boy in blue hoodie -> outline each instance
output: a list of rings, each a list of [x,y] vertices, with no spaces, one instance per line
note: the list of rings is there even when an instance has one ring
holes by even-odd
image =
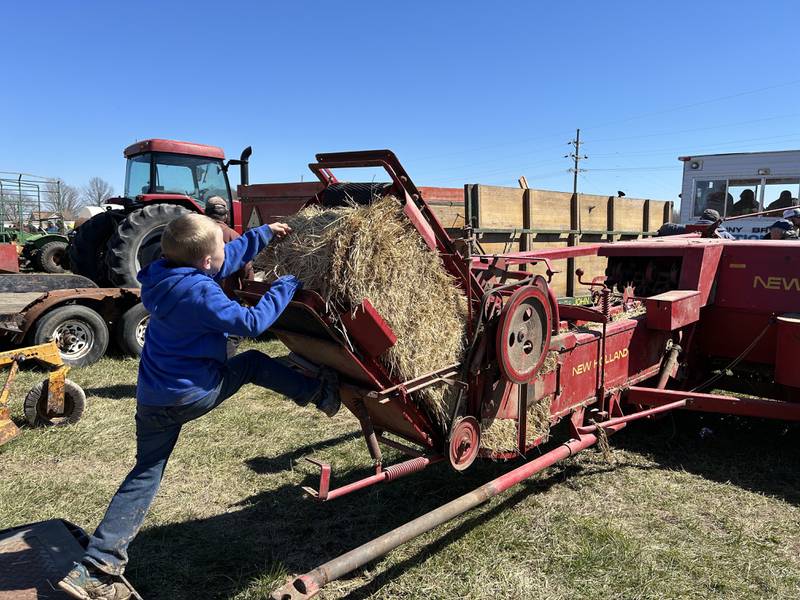
[[[282,237],[291,231],[286,224],[276,223],[252,229],[228,244],[223,243],[221,229],[205,215],[189,214],[172,221],[165,229],[161,240],[163,256],[140,271],[141,298],[150,315],[138,374],[136,424],[137,447],[136,464],[121,485],[89,543],[81,563],[77,563],[58,585],[73,597],[84,600],[123,600],[130,597],[130,591],[121,578],[128,559],[127,547],[138,532],[159,487],[166,463],[175,445],[182,425],[206,414],[249,382],[277,391],[303,406],[312,403],[330,417],[341,407],[335,373],[324,370],[321,379],[308,378],[254,349],[226,360],[226,335],[257,337],[277,319],[301,285],[294,276],[280,277],[254,307],[246,308],[228,298],[217,283],[253,259],[275,236]]]

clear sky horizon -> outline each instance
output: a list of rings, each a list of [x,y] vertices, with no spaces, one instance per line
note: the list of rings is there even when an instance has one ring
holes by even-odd
[[[800,5],[789,2],[594,3],[512,2],[285,2],[143,2],[132,3],[50,1],[6,4],[4,34],[5,50],[0,169],[60,178],[77,187],[94,175],[108,180],[120,194],[124,179],[123,148],[135,141],[156,136],[223,146],[228,157],[236,157],[245,146],[252,145],[251,182],[295,181],[311,175],[306,166],[317,152],[379,148],[394,149],[417,184],[459,187],[468,182],[512,186],[524,174],[532,188],[571,190],[567,144],[580,126],[586,156],[579,184],[582,192],[678,200],[682,155],[800,148],[800,76],[796,35]]]

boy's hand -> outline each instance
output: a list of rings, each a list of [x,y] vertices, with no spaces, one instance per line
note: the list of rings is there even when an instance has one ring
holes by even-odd
[[[268,225],[274,236],[280,239],[284,237],[292,231],[290,226],[284,223],[277,222]]]

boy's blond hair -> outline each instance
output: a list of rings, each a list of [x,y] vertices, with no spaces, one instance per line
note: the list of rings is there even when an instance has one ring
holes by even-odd
[[[215,248],[217,235],[220,230],[219,226],[211,219],[203,215],[193,213],[183,215],[172,221],[167,225],[162,235],[161,242],[162,253],[165,258],[178,265],[192,266],[199,261],[212,254]]]

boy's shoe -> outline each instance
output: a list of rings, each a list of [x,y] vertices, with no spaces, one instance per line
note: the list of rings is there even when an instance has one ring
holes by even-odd
[[[320,375],[322,382],[320,392],[320,396],[315,403],[316,407],[329,417],[333,417],[339,410],[341,406],[341,400],[339,390],[339,384],[337,372],[327,367],[320,367]]]
[[[127,600],[132,597],[132,593],[128,586],[118,578],[88,567],[81,563],[75,563],[71,571],[58,583],[59,587],[73,598],[80,600]]]

